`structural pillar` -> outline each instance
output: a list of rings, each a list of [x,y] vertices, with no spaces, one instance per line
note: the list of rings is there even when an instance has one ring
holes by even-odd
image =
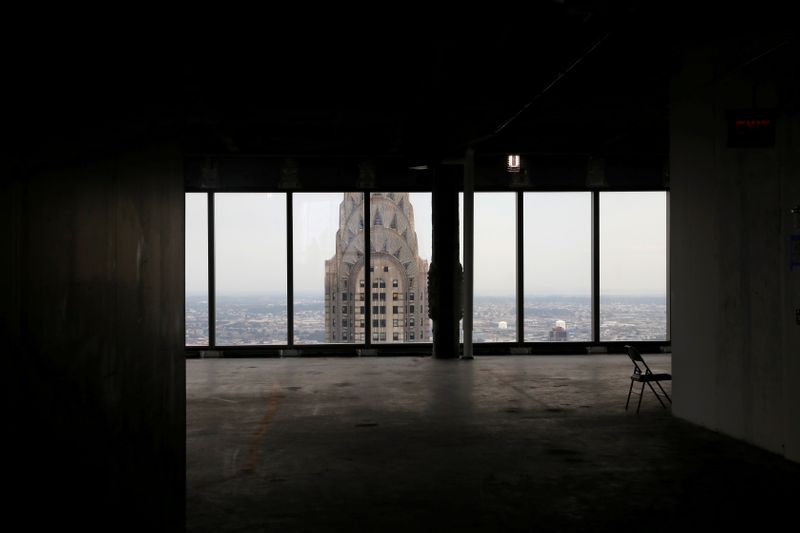
[[[464,249],[463,258],[464,262],[463,275],[463,328],[464,334],[462,359],[473,359],[473,346],[472,342],[473,332],[473,294],[474,266],[474,177],[475,173],[474,158],[474,151],[471,147],[465,153],[464,168],[463,235],[463,243]]]
[[[461,317],[462,282],[462,273],[459,256],[458,182],[460,177],[457,173],[443,172],[448,169],[438,168],[435,175],[432,197],[432,214],[433,236],[432,264],[429,273],[429,308],[433,322],[433,355],[437,358],[454,358],[459,356],[459,321]]]

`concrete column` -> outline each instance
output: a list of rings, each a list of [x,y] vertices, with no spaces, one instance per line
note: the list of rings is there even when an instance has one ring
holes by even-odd
[[[463,240],[464,246],[464,272],[463,295],[464,317],[463,315],[464,345],[463,359],[473,359],[473,291],[474,269],[474,178],[475,174],[474,159],[474,150],[470,148],[466,151],[464,167],[464,200],[463,204],[464,214],[463,218],[464,222]]]
[[[17,231],[7,260],[12,275],[3,282],[15,288],[10,308],[15,326],[4,340],[9,343],[5,412],[12,447],[9,486],[14,487],[9,507],[21,520],[34,521],[43,529],[78,527],[85,531],[105,530],[178,531],[184,528],[185,484],[185,369],[183,303],[184,287],[184,192],[180,150],[173,146],[132,149],[127,154],[86,156],[86,161],[33,171],[16,181],[11,193],[18,206],[9,211],[11,229]]]
[[[800,307],[800,270],[789,265],[789,249],[794,229],[788,224],[791,206],[800,202],[798,142],[799,123],[797,91],[790,90],[794,73],[790,69],[792,51],[783,47],[769,54],[738,58],[730,54],[745,47],[713,43],[685,52],[681,70],[672,80],[670,114],[670,158],[671,314],[675,415],[751,443],[800,462],[800,396],[795,384],[800,374],[800,325],[796,324],[794,308]],[[754,148],[728,147],[727,112],[756,106],[774,111],[777,125],[775,146]],[[738,62],[747,68],[731,69]]]
[[[433,323],[433,355],[438,358],[453,358],[459,355],[459,324],[461,304],[461,283],[462,275],[459,260],[458,188],[455,177],[444,173],[439,169],[434,179],[432,198],[432,214],[433,238],[432,263],[429,276],[429,306]]]

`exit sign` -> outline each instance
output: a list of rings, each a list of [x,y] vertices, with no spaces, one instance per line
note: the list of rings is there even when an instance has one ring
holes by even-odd
[[[736,110],[727,112],[728,126],[728,147],[737,148],[775,147],[775,113],[771,110],[749,109],[751,110]]]

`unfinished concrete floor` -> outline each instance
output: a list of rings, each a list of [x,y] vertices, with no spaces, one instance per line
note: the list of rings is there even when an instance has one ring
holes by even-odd
[[[187,361],[187,531],[617,531],[624,527],[663,532],[688,527],[715,531],[751,523],[766,531],[786,520],[794,524],[800,484],[800,466],[748,445],[676,419],[646,390],[640,415],[624,410],[631,366],[626,356],[482,357],[467,361],[407,357],[343,359],[236,359]],[[654,371],[670,371],[669,355],[645,356]]]

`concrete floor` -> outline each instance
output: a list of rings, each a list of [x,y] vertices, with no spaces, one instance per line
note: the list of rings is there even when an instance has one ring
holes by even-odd
[[[800,485],[800,466],[748,445],[676,419],[646,390],[640,415],[624,410],[631,366],[626,356],[480,357],[471,362],[410,357],[343,359],[240,359],[187,360],[187,531],[618,531],[621,527],[660,531],[702,527],[714,531],[752,522],[765,531],[787,519],[794,523]],[[645,356],[653,371],[670,371],[669,355]]]

